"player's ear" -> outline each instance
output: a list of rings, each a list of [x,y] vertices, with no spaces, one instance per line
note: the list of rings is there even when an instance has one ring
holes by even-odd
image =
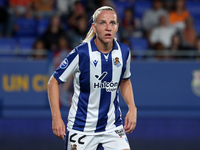
[[[92,23],[92,28],[94,33],[96,34],[96,28],[95,23]]]

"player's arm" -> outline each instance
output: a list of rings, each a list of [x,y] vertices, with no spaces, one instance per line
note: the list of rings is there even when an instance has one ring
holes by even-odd
[[[54,76],[51,76],[48,82],[48,84],[47,88],[49,101],[52,115],[52,129],[54,134],[61,139],[64,139],[65,131],[65,125],[62,119],[60,110],[59,101],[59,83],[55,78]]]
[[[137,109],[135,105],[133,93],[132,86],[130,79],[123,79],[121,82],[120,86],[120,90],[121,94],[125,101],[127,105],[129,110],[128,111],[127,116],[126,114],[124,128],[126,132],[126,133],[130,133],[131,132],[135,129],[137,118]]]

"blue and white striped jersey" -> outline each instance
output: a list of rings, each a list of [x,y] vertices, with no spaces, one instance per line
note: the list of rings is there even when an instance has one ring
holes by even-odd
[[[88,134],[97,134],[108,131],[115,130],[118,126],[122,125],[121,111],[119,105],[119,86],[122,79],[126,79],[130,77],[130,50],[128,46],[115,40],[114,41],[113,50],[109,53],[105,54],[99,51],[95,44],[94,40],[95,36],[91,40],[86,43],[83,43],[71,51],[71,53],[67,56],[56,70],[53,75],[58,81],[62,83],[66,81],[68,77],[72,74],[74,75],[74,93],[72,98],[72,102],[68,118],[68,124],[67,126],[68,130],[82,131]]]

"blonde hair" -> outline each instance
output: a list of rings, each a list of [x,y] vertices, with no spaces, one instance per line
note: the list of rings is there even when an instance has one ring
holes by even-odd
[[[94,13],[91,19],[92,19],[93,23],[96,24],[96,19],[98,15],[99,15],[102,10],[114,11],[116,13],[114,14],[118,14],[116,12],[112,7],[108,6],[105,6],[98,8]],[[95,34],[92,28],[92,25],[91,27],[87,34],[85,40],[84,38],[83,43],[89,41],[91,39],[92,39],[93,36],[95,36]]]

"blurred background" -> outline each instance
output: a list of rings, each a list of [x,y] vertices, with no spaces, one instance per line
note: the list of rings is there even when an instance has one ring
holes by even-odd
[[[48,101],[46,89],[46,85],[50,76],[67,54],[83,40],[92,23],[91,16],[98,7],[106,5],[112,6],[117,12],[120,25],[117,37],[118,40],[125,43],[130,46],[132,55],[131,68],[132,75],[131,79],[133,86],[135,101],[138,111],[138,120],[136,128],[132,134],[128,134],[131,149],[138,150],[200,150],[200,19],[200,0],[78,0],[0,0],[0,150],[47,150],[64,149],[64,142],[53,135],[51,127],[51,114]],[[67,124],[67,117],[73,91],[73,82],[71,77],[66,83],[60,86],[60,104],[63,118]],[[124,117],[127,111],[127,106],[121,97],[120,99],[121,108]]]

